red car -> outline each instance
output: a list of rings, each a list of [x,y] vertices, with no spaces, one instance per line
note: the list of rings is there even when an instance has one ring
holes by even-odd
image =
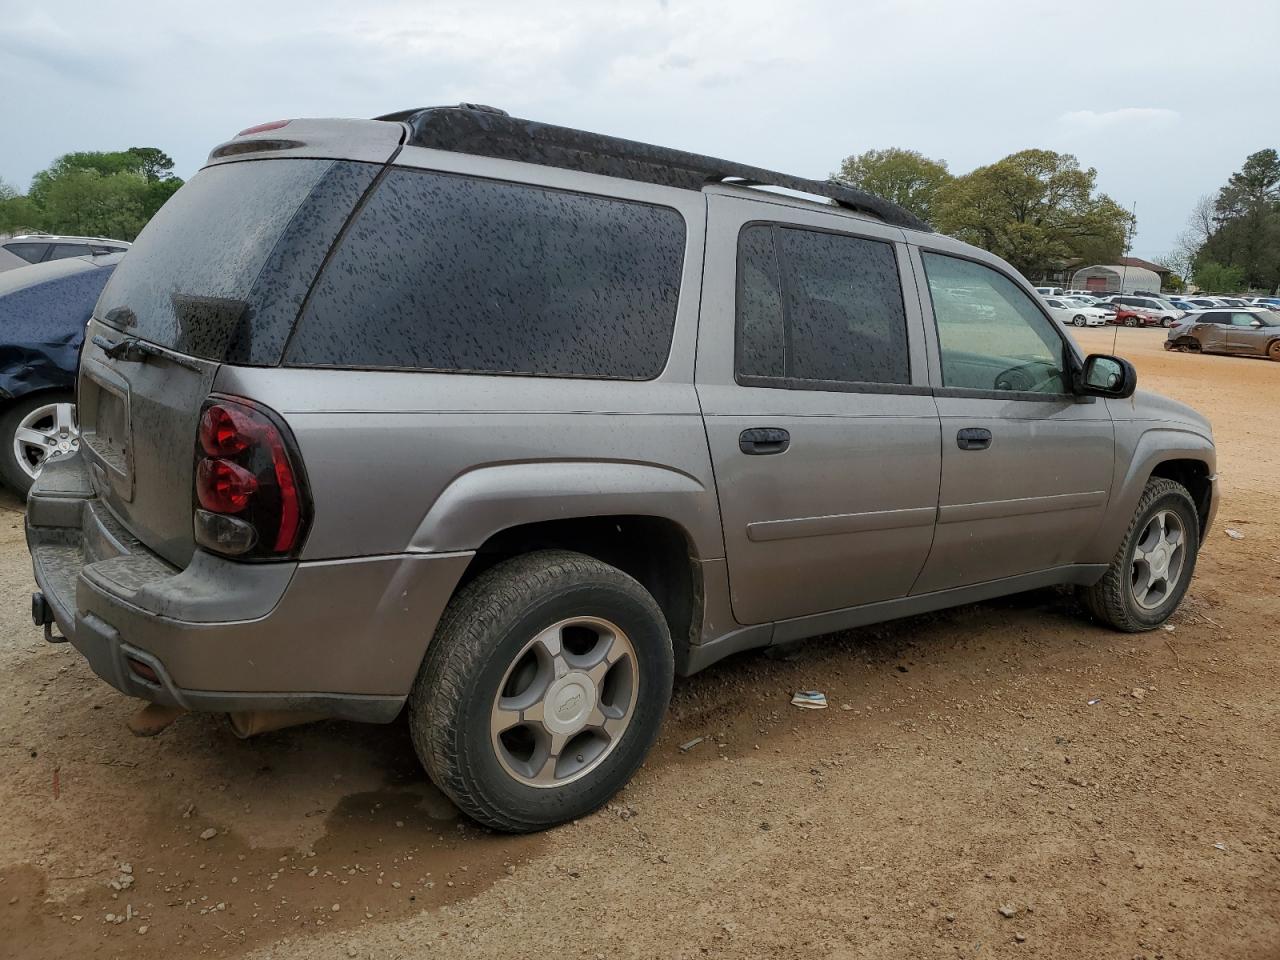
[[[1123,325],[1131,327],[1146,326],[1162,326],[1161,318],[1153,314],[1124,307],[1119,307],[1113,314],[1109,315],[1106,322],[1113,325]]]

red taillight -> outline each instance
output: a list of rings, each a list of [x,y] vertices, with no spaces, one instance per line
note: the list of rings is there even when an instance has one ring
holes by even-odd
[[[203,508],[213,512],[229,514],[239,513],[247,507],[258,486],[257,478],[245,468],[226,459],[216,459],[207,457],[198,462],[196,476],[197,499]]]
[[[195,484],[195,530],[197,542],[212,551],[244,559],[273,559],[295,553],[304,535],[308,513],[305,482],[287,429],[274,413],[250,401],[212,396],[201,411],[197,438]]]
[[[240,131],[236,136],[244,136],[264,132],[281,128],[288,124],[291,120],[277,120],[263,123],[250,127]]]

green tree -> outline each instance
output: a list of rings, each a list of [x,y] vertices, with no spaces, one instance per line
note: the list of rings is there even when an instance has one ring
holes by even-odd
[[[1206,260],[1197,264],[1193,278],[1197,286],[1204,291],[1213,292],[1234,292],[1239,290],[1243,281],[1243,272],[1241,268]]]
[[[82,151],[65,154],[34,176],[28,196],[0,200],[0,230],[8,223],[18,227],[39,228],[50,232],[108,236],[128,240],[134,239],[146,223],[184,182],[172,174],[173,161],[166,153],[155,147],[132,147],[123,151]]]
[[[1197,263],[1239,268],[1240,276],[1236,288],[1275,290],[1280,283],[1280,157],[1275,149],[1264,149],[1249,156],[1219,192],[1214,203],[1216,227],[1197,251]],[[1219,285],[1213,289],[1230,289]]]
[[[1271,210],[1280,200],[1280,157],[1275,149],[1268,148],[1254,153],[1247,157],[1240,170],[1232,174],[1227,183],[1220,191],[1216,200],[1215,209],[1220,219],[1227,220],[1244,216],[1259,210]]]
[[[1029,277],[1039,274],[1077,257],[1089,263],[1113,263],[1122,254],[1133,217],[1108,196],[1096,193],[1096,169],[1081,169],[1075,156],[1030,148],[956,178],[941,189],[937,199],[935,221],[939,229],[1002,256]]]
[[[890,148],[882,150],[871,150],[845,158],[831,179],[846,182],[867,192],[895,202],[926,221],[932,221],[934,203],[939,189],[951,179],[945,162],[931,159],[916,151],[898,148]]]

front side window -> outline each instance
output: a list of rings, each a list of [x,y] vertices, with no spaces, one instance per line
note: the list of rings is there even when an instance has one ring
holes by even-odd
[[[613,379],[652,379],[665,368],[672,340],[686,240],[684,218],[673,208],[541,187],[403,168],[392,170],[350,226],[314,288],[286,354],[286,364]]]
[[[1066,346],[1050,321],[1015,282],[985,265],[955,257],[922,251],[938,332],[944,387],[992,391],[1009,391],[1060,395],[1070,393],[1066,367]]]
[[[1249,313],[1233,313],[1231,316],[1231,324],[1235,326],[1250,327],[1259,320],[1256,315]]]
[[[736,372],[740,383],[817,390],[833,384],[909,384],[910,374],[905,309],[895,253],[888,242],[761,222],[746,226],[739,235]]]

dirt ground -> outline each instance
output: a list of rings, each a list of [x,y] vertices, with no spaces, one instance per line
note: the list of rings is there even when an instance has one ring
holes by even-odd
[[[1187,600],[1167,630],[1127,637],[1088,623],[1068,591],[1043,591],[813,641],[789,661],[747,653],[678,684],[663,735],[646,767],[606,811],[530,839],[495,836],[463,822],[417,768],[405,728],[322,723],[239,742],[215,716],[186,716],[155,739],[134,739],[123,726],[136,706],[96,679],[73,649],[44,644],[27,619],[31,579],[16,498],[0,500],[0,759],[0,957],[25,958],[351,957],[860,958],[903,957],[1280,958],[1280,530],[1277,525],[1280,363],[1162,352],[1163,331],[1123,329],[1117,347],[1139,367],[1141,384],[1195,405],[1215,422],[1224,497]],[[795,689],[826,690],[832,709],[802,712],[788,704]],[[1111,351],[1112,330],[1079,332],[1087,350]]]

